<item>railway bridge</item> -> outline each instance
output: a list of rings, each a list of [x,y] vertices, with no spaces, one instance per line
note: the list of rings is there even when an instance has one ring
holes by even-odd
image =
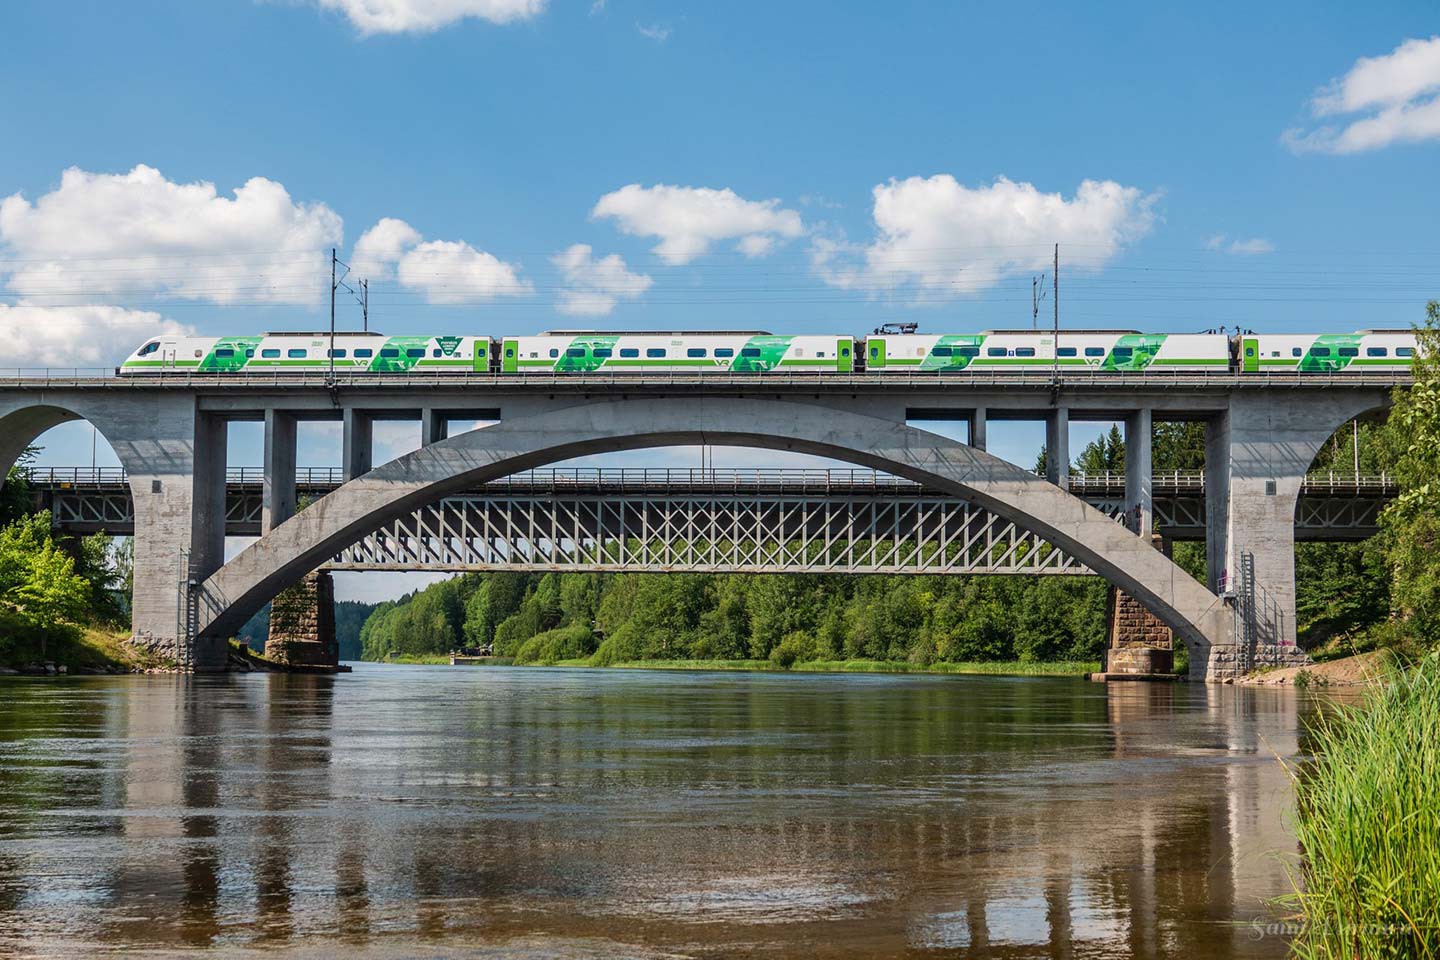
[[[1347,420],[1384,407],[1403,374],[1075,374],[1057,378],[1017,373],[940,377],[925,374],[575,375],[541,374],[351,377],[177,374],[146,378],[45,375],[0,379],[0,458],[7,466],[43,431],[66,420],[87,419],[109,440],[122,465],[135,537],[134,635],[196,671],[224,669],[225,639],[274,594],[318,566],[453,569],[837,569],[849,572],[1094,572],[1139,599],[1189,645],[1192,676],[1217,680],[1249,665],[1296,660],[1293,542],[1317,529],[1366,531],[1362,491],[1322,498],[1305,476],[1322,444]],[[833,490],[817,500],[814,490],[718,490],[713,476],[691,490],[643,491],[644,510],[602,483],[587,491],[521,484],[535,468],[589,454],[681,444],[754,447],[822,455],[869,469],[870,490]],[[1126,436],[1126,472],[1099,490],[1067,475],[1069,424],[1083,420],[1122,421]],[[1152,424],[1160,419],[1204,422],[1207,464],[1202,476],[1158,488],[1150,465]],[[236,518],[226,462],[227,425],[244,420],[264,422],[264,466],[249,482],[258,486],[258,508]],[[987,424],[997,420],[1037,420],[1046,423],[1048,463],[1042,478],[986,452]],[[343,467],[321,488],[296,470],[296,427],[304,419],[343,423]],[[1203,525],[1210,582],[1201,585],[1150,545],[1152,531],[1197,538]],[[420,420],[422,448],[385,464],[373,464],[372,426],[379,420]],[[968,423],[968,444],[922,428],[941,419]],[[258,533],[259,539],[226,564],[226,531]],[[320,499],[297,515],[296,495],[306,479]],[[493,426],[449,436],[451,421],[494,422]]]

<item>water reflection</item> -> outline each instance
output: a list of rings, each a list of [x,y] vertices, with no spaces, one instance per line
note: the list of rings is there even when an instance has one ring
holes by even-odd
[[[1294,850],[1281,822],[1291,794],[1278,758],[1294,755],[1300,714],[1314,705],[1292,691],[1027,679],[691,674],[363,666],[345,677],[5,679],[0,707],[0,951],[19,955],[79,952],[96,943],[167,952],[245,953],[282,945],[358,956],[609,955],[961,955],[983,957],[1150,956],[1284,956],[1283,942],[1255,938],[1250,922],[1287,883],[1278,853]]]

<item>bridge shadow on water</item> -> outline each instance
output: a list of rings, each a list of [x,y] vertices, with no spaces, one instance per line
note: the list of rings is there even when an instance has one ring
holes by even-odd
[[[98,942],[152,952],[241,954],[280,946],[314,956],[730,956],[742,951],[771,956],[1284,956],[1285,942],[1252,923],[1287,885],[1278,854],[1294,854],[1280,819],[1291,797],[1276,755],[1294,755],[1302,716],[1318,704],[1300,694],[1209,685],[1092,684],[1067,680],[359,666],[352,676],[130,677],[47,681],[8,677],[0,703],[0,836],[0,953],[77,953]]]

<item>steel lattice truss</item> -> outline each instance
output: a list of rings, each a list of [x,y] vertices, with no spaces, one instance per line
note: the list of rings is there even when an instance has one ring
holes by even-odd
[[[964,501],[934,496],[850,497],[789,495],[741,497],[730,496],[468,496],[445,499],[383,528],[342,552],[329,567],[344,570],[512,570],[543,571],[767,572],[1042,574],[1073,575],[1090,573],[1085,566],[1024,528]]]

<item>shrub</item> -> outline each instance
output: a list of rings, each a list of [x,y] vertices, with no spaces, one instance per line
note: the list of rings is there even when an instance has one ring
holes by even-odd
[[[594,650],[593,635],[589,626],[577,625],[553,629],[536,635],[521,645],[515,656],[515,664],[528,664],[551,665],[563,660],[572,660],[588,656]]]
[[[815,660],[817,656],[817,648],[814,639],[807,634],[800,632],[792,632],[783,637],[779,643],[772,649],[769,655],[770,662],[781,669],[790,669],[795,663]]]

